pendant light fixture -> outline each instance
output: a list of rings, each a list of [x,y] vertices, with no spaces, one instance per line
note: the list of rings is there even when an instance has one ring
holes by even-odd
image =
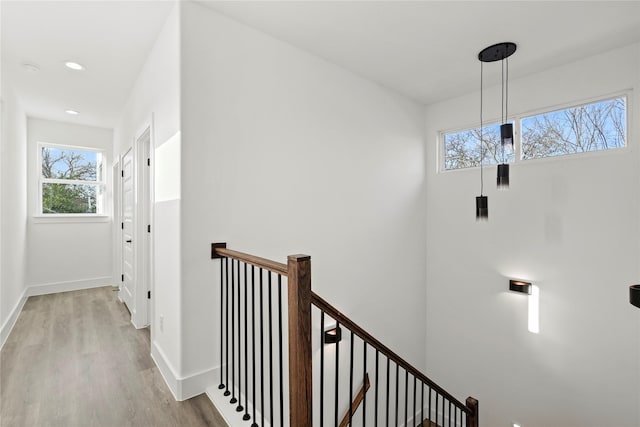
[[[479,137],[480,144],[480,162],[481,184],[481,195],[476,197],[476,221],[488,220],[488,197],[483,195],[483,166],[484,152],[483,129],[483,62],[481,62],[480,77],[480,139]]]
[[[501,153],[502,163],[497,166],[497,183],[498,189],[505,189],[509,187],[509,165],[505,160],[505,149],[513,151],[513,123],[507,123],[508,113],[508,57],[515,53],[516,49],[516,44],[511,42],[504,42],[492,45],[484,49],[478,54],[478,58],[482,63],[489,62],[501,61],[502,70],[501,81],[501,124],[500,128],[501,146]]]

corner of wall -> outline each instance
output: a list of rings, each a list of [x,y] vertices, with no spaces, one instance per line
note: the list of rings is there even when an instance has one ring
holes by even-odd
[[[28,297],[27,294],[27,288],[22,293],[20,297],[7,318],[0,329],[0,350],[1,350],[10,334],[25,304]]]
[[[216,372],[219,372],[219,368],[214,368],[195,373],[181,378],[176,372],[176,370],[171,364],[157,342],[153,340],[151,348],[151,356],[175,399],[178,401],[183,401],[201,394],[206,391],[209,386],[215,383]]]

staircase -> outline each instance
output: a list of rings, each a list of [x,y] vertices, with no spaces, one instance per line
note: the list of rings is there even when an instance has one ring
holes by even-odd
[[[285,264],[228,249],[224,243],[213,243],[211,249],[211,258],[220,260],[220,382],[217,390],[241,416],[248,427],[275,426],[308,427],[313,425],[338,427],[376,425],[446,427],[478,427],[478,401],[470,397],[462,403],[326,301],[311,290],[311,259],[305,255],[291,255]]]

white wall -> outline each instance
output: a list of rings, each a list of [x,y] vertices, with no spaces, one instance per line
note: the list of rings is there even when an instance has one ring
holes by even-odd
[[[111,238],[113,226],[112,219],[109,214],[109,203],[107,207],[108,213],[102,218],[38,218],[37,179],[40,170],[37,161],[37,143],[42,142],[56,144],[73,145],[104,150],[106,157],[105,169],[107,182],[111,180],[111,171],[113,136],[113,130],[33,118],[27,120],[28,138],[28,207],[27,243],[28,247],[27,266],[27,286],[38,287],[39,293],[56,292],[77,288],[112,285],[112,253]],[[109,189],[107,199],[112,196]]]
[[[24,302],[27,216],[27,150],[26,115],[19,102],[7,82],[2,81],[2,108],[0,167],[0,193],[1,199],[0,220],[0,346],[4,343],[15,321]]]
[[[287,254],[304,253],[312,256],[313,289],[419,367],[424,359],[424,335],[396,331],[419,331],[424,323],[424,269],[423,110],[420,106],[362,78],[196,4],[182,3],[182,236],[182,372],[186,376],[205,371],[219,363],[216,336],[217,305],[216,262],[209,259],[210,242],[227,242],[229,247],[285,262]]]
[[[170,13],[136,81],[120,120],[115,129],[115,155],[122,155],[132,146],[135,138],[141,134],[147,126],[152,125],[151,141],[155,187],[152,234],[154,261],[153,305],[165,316],[163,332],[159,332],[157,316],[151,319],[152,353],[176,394],[175,384],[170,378],[177,378],[180,364],[180,308],[179,302],[180,290],[180,233],[180,158],[173,154],[180,151],[180,95],[179,7],[175,6]]]
[[[640,46],[634,45],[510,82],[510,111],[516,114],[633,89],[628,109],[630,120],[628,148],[607,152],[518,163],[511,166],[511,188],[507,191],[495,191],[495,166],[485,169],[485,193],[489,198],[489,222],[475,223],[475,196],[479,195],[480,170],[476,169],[437,173],[437,131],[478,123],[478,92],[427,108],[427,296],[426,361],[429,375],[462,399],[469,394],[479,399],[481,424],[489,426],[510,426],[513,421],[525,427],[542,426],[640,426],[640,312],[628,303],[628,286],[639,281],[640,157],[637,113],[640,109]],[[540,334],[533,334],[527,331],[528,297],[508,292],[508,278],[528,279],[540,288]],[[494,88],[487,93],[485,117],[499,117],[499,92]],[[524,51],[513,56],[514,63]]]

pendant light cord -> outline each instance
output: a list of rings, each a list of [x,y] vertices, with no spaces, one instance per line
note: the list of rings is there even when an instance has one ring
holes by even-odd
[[[483,131],[483,63],[484,62],[480,61],[481,68],[480,77],[480,135],[480,140],[481,150],[480,154],[481,156],[480,160],[481,174],[481,196],[483,196],[483,162],[484,154]]]
[[[505,62],[504,57],[501,61],[501,118],[503,126],[506,122],[505,107],[505,79],[504,81],[505,73]],[[502,139],[502,135],[500,135],[501,147],[501,152],[502,162],[504,165],[505,161],[504,148],[504,143]]]
[[[505,123],[507,122],[508,118],[508,94],[509,74],[509,67],[508,63],[509,61],[507,56],[506,61],[506,72],[505,93]]]

